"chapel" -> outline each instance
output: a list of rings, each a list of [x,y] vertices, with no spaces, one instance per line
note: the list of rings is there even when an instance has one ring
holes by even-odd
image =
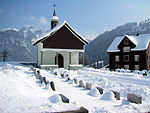
[[[85,45],[89,44],[88,43],[88,41],[74,30],[65,20],[64,22],[59,24],[59,19],[56,15],[56,8],[54,7],[53,17],[51,19],[51,28],[50,32],[46,34],[32,44],[37,47],[37,66],[41,68],[46,69],[62,68],[71,69],[75,70],[83,67],[84,63],[84,57]],[[82,59],[82,63],[79,62],[79,55]]]

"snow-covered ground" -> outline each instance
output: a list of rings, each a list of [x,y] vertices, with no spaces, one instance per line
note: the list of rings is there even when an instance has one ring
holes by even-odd
[[[24,66],[17,63],[0,63],[0,112],[53,112],[62,111],[73,110],[77,109],[82,106],[89,110],[90,113],[112,112],[116,113],[117,112],[146,112],[150,111],[150,75],[144,77],[144,76],[138,74],[130,73],[111,72],[106,70],[94,69],[90,68],[86,68],[76,71],[70,71],[63,69],[55,69],[54,71],[58,73],[58,75],[54,75],[52,71],[40,70],[41,76],[45,76],[49,81],[53,81],[56,87],[56,91],[52,91],[52,89],[47,88],[45,85],[40,83],[38,79],[34,75],[34,73],[29,66]],[[93,88],[91,91],[80,87],[72,81],[73,78],[77,78],[78,80],[82,80],[92,83]],[[129,102],[126,97],[128,93],[134,93],[139,94],[142,98],[142,104],[137,104]],[[61,102],[57,94],[62,94],[69,98],[70,102],[69,104]],[[109,90],[114,90],[120,92],[121,98],[120,100],[116,100],[113,93]],[[101,96],[96,89],[97,85],[98,86],[104,89],[104,92]],[[69,75],[71,81],[66,81],[67,77],[63,78],[59,75],[62,73],[65,73],[65,75]]]

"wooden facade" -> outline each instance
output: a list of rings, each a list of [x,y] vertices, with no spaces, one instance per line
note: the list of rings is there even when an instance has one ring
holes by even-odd
[[[150,70],[150,45],[148,41],[147,44],[148,42],[148,47],[145,49],[141,48],[140,50],[132,50],[136,48],[137,44],[132,41],[126,36],[124,36],[124,37],[118,45],[116,45],[118,49],[118,51],[107,51],[109,54],[109,65],[111,70],[116,70],[114,69],[120,68],[120,69],[122,68],[132,70]]]
[[[57,48],[66,49],[83,49],[84,45],[84,43],[82,42],[69,30],[68,29],[66,26],[64,26],[60,29],[54,34],[50,36],[42,42],[43,44],[43,48],[52,48],[59,49]]]
[[[51,68],[54,67],[65,68],[69,68],[74,66],[76,68],[81,67],[81,64],[79,64],[79,55],[80,51],[83,55],[84,53],[84,48],[86,44],[88,44],[87,40],[80,35],[75,31],[73,29],[65,20],[63,23],[56,26],[46,35],[42,38],[36,41],[33,45],[33,46],[37,46],[37,63],[39,67],[47,67]],[[84,61],[83,64],[82,66],[84,65]],[[84,60],[84,58],[82,59]],[[72,67],[71,69],[73,69]]]

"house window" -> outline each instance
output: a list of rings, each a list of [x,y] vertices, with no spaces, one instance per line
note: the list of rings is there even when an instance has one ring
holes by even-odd
[[[129,65],[124,65],[124,69],[129,69]]]
[[[139,65],[135,65],[135,70],[139,70]]]
[[[118,62],[119,62],[119,56],[115,56],[115,61]]]
[[[124,42],[125,46],[126,45],[129,43],[128,39],[125,39]]]
[[[129,55],[124,55],[124,61],[129,61]]]
[[[116,64],[115,67],[115,69],[118,69],[119,68],[119,64]]]
[[[130,47],[123,47],[123,52],[130,52]]]
[[[134,59],[135,61],[139,61],[139,55],[134,55]]]

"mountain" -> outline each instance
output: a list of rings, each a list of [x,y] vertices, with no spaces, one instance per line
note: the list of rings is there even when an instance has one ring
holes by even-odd
[[[36,47],[33,47],[32,44],[38,38],[47,33],[51,30],[50,29],[46,29],[33,25],[27,25],[25,26],[19,30],[11,28],[0,30],[0,51],[5,48],[7,48],[9,51],[9,55],[8,60],[11,61],[23,61],[36,62]],[[85,48],[85,57],[88,62],[93,63],[97,61],[104,61],[105,66],[107,63],[108,65],[108,56],[106,52],[107,49],[115,37],[121,36],[127,34],[134,35],[138,33],[141,34],[145,34],[150,33],[150,21],[149,19],[138,23],[134,22],[132,23],[128,23],[124,25],[119,26],[114,29],[110,30],[112,31],[107,31],[102,34],[101,34],[95,39],[91,41],[87,40],[89,41],[89,43]]]
[[[139,23],[134,22],[132,23],[128,23],[124,25],[119,26],[114,29],[110,30],[112,31],[107,31],[102,34],[101,34],[87,45],[85,49],[85,54],[88,62],[89,60],[91,64],[92,63],[99,61],[104,61],[104,63],[105,65],[109,63],[109,60],[107,52],[106,52],[110,44],[111,44],[115,37],[117,37],[127,34],[132,35],[136,35],[137,33],[141,34],[145,34],[150,33],[150,21],[149,19],[144,21],[143,21]]]
[[[36,60],[36,48],[32,46],[32,44],[37,38],[46,33],[51,29],[46,29],[40,28],[36,26],[32,25],[27,25],[22,28],[23,29],[17,30],[12,28],[8,28],[6,29],[0,30],[0,51],[5,48],[9,51],[9,55],[8,60],[11,61],[30,61],[35,62]]]

